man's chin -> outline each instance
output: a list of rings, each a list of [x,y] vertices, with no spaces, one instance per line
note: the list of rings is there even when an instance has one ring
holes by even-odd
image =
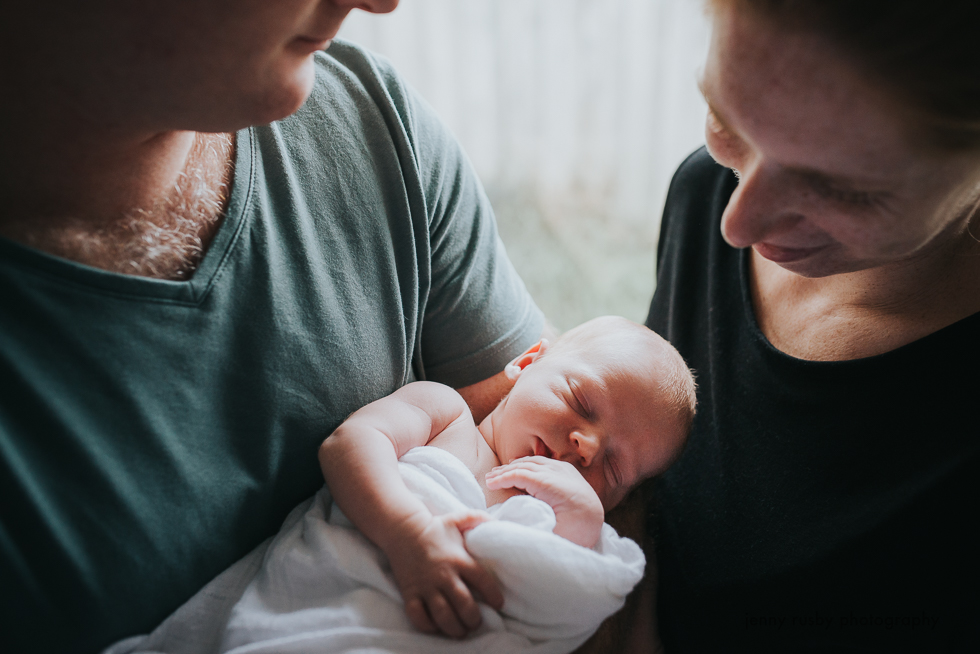
[[[262,107],[262,118],[252,124],[265,124],[288,117],[300,109],[312,92],[315,80],[315,69],[312,55],[310,55],[299,69],[294,72],[279,88],[272,92],[266,97]]]
[[[279,83],[276,88],[242,97],[237,101],[225,98],[222,105],[214,104],[206,115],[195,114],[194,109],[188,110],[189,117],[167,128],[203,132],[232,132],[254,126],[268,124],[286,118],[299,110],[309,97],[312,91],[314,79],[312,65],[309,76],[297,74],[288,82]]]

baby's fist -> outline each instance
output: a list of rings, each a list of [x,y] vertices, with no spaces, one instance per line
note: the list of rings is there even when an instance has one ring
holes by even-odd
[[[487,487],[493,490],[507,488],[518,488],[550,505],[555,512],[556,522],[554,533],[580,545],[591,548],[599,539],[604,519],[604,511],[601,501],[593,488],[573,465],[563,461],[540,456],[520,458],[508,464],[493,469],[486,477]]]

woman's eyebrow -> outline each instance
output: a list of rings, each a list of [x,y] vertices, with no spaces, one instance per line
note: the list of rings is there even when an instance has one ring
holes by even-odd
[[[891,192],[882,188],[880,181],[871,179],[864,179],[830,174],[824,171],[808,167],[785,166],[785,169],[814,187],[832,187],[850,191],[862,191],[885,200],[892,196]],[[703,76],[698,77],[697,86],[711,113],[716,121],[728,132],[733,132],[732,128],[723,115],[712,101],[704,80]]]

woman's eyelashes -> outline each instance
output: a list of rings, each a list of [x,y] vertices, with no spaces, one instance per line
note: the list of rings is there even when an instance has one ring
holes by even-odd
[[[731,169],[740,182],[742,176],[739,169],[745,145],[739,137],[732,133],[709,106],[706,123],[706,141],[710,154],[718,163]],[[881,192],[842,188],[825,179],[815,176],[807,176],[806,182],[816,195],[829,201],[858,208],[884,208],[890,194]]]
[[[817,196],[825,200],[841,205],[845,205],[858,209],[877,209],[888,212],[888,200],[893,197],[891,193],[880,191],[869,191],[837,186],[833,182],[819,177],[807,176],[805,181]]]
[[[709,152],[718,163],[734,170],[739,167],[744,154],[745,146],[741,139],[731,132],[728,128],[709,107],[706,123],[706,142]],[[736,175],[740,174],[736,170]]]
[[[862,207],[871,207],[876,205],[877,201],[875,195],[870,192],[847,190],[830,187],[821,187],[816,189],[817,193],[822,197],[839,203]]]

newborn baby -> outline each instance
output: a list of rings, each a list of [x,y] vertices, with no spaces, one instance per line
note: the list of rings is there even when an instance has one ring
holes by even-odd
[[[511,392],[477,428],[462,397],[445,385],[416,382],[355,412],[321,446],[320,461],[329,487],[295,508],[278,534],[218,576],[148,635],[122,640],[103,654],[150,652],[251,654],[383,652],[442,654],[497,651],[515,654],[567,654],[583,643],[607,616],[618,610],[643,573],[644,559],[640,548],[604,523],[604,511],[618,504],[638,482],[665,469],[681,450],[694,414],[694,382],[682,359],[668,343],[649,330],[619,317],[595,319],[565,334],[553,346],[540,341],[506,367],[515,384]],[[450,641],[439,633],[468,638]]]
[[[486,512],[470,510],[435,516],[418,497],[409,492],[398,471],[398,459],[416,446],[431,445],[453,454],[476,476],[490,506],[525,492],[553,507],[555,515],[554,533],[588,549],[596,544],[603,526],[604,512],[615,506],[640,482],[665,470],[682,449],[694,414],[696,384],[676,349],[651,330],[622,318],[606,317],[590,321],[561,336],[552,346],[541,340],[507,366],[507,374],[515,383],[513,389],[478,427],[461,396],[449,387],[429,382],[412,383],[352,414],[320,447],[319,460],[333,500],[351,522],[386,554],[411,622],[421,631],[461,637],[481,624],[478,599],[500,610],[504,600],[495,578],[466,552],[462,534],[490,518]]]

